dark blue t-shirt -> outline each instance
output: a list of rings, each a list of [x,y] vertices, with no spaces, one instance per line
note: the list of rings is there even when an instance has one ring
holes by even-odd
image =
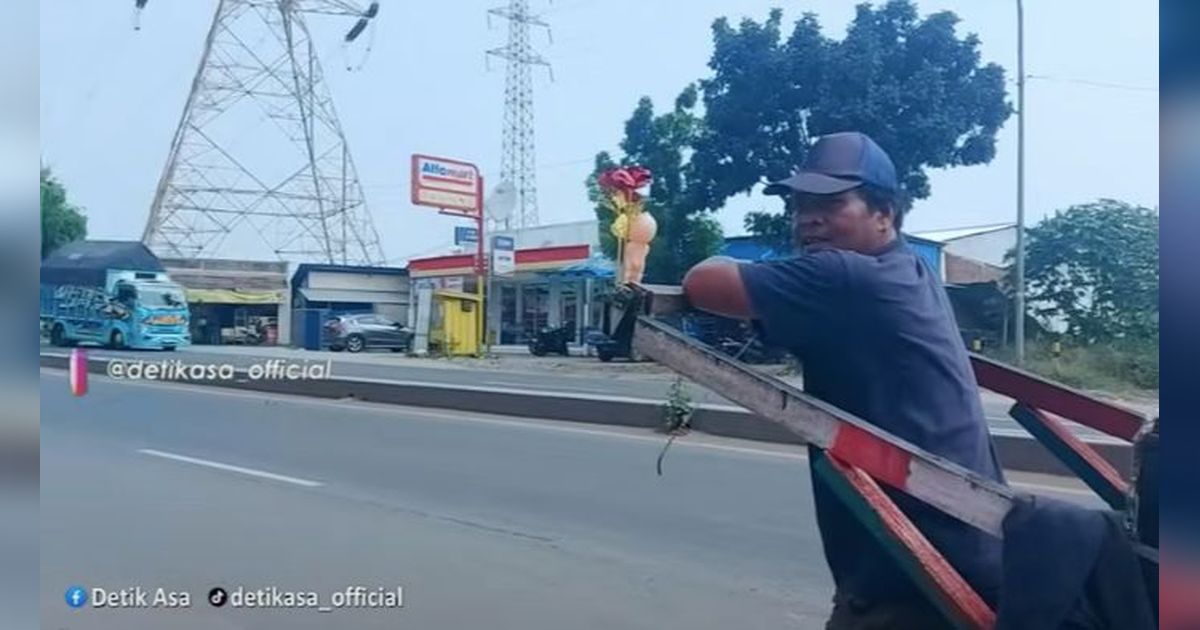
[[[997,481],[1004,481],[987,428],[977,384],[944,288],[932,270],[899,237],[877,256],[833,249],[808,252],[787,260],[741,265],[741,276],[767,342],[790,349],[802,363],[805,392],[871,422],[921,448]],[[872,601],[908,601],[919,596],[907,578],[833,492],[813,474],[815,505],[826,557],[838,590]],[[996,604],[1000,581],[1000,541],[904,494],[888,489],[891,497],[942,554],[989,603]]]

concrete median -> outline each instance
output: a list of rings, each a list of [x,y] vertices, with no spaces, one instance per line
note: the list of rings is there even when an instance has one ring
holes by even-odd
[[[663,401],[578,393],[570,394],[508,388],[451,385],[428,382],[336,377],[304,380],[251,379],[245,369],[238,369],[232,379],[191,380],[170,378],[164,381],[251,391],[446,409],[468,412],[647,428],[656,428],[663,423]],[[698,405],[691,423],[694,430],[712,435],[768,442],[803,445],[802,439],[779,426],[737,407],[722,405]],[[992,432],[999,456],[1007,470],[1074,476],[1050,452],[1030,436],[1014,432]],[[1088,443],[1127,478],[1132,466],[1132,448],[1126,443],[1105,440]],[[61,353],[41,353],[40,364],[43,368],[67,369],[70,355]],[[87,361],[88,373],[107,375],[110,357],[92,357]]]

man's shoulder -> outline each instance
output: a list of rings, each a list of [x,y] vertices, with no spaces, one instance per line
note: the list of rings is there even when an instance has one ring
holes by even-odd
[[[834,272],[840,272],[845,270],[849,257],[858,255],[852,251],[833,248],[820,248],[797,253],[786,257],[771,259],[752,264],[784,269],[810,269]]]
[[[899,282],[908,284],[924,275],[926,271],[919,255],[902,244],[879,254],[867,254],[851,251],[837,250],[840,254],[840,263],[853,280],[870,284],[877,282]]]
[[[821,289],[827,291],[845,286],[847,275],[846,252],[829,248],[828,250],[808,251],[791,256],[741,265],[743,280],[750,284],[769,284],[778,286],[795,285]]]

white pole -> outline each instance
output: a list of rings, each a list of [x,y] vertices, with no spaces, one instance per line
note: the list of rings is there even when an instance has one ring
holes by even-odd
[[[1024,91],[1025,87],[1023,9],[1023,0],[1016,0],[1018,24],[1018,102],[1017,106],[1018,122],[1017,187],[1017,233],[1015,271],[1016,275],[1015,312],[1014,326],[1017,364],[1023,366],[1025,358],[1025,252],[1024,163],[1024,133],[1025,111]]]

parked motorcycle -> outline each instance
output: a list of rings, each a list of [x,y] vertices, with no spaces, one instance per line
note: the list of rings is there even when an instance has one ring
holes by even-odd
[[[267,337],[265,325],[257,324],[245,331],[244,343],[247,345],[261,345],[266,341]]]
[[[234,343],[245,345],[261,345],[268,340],[268,326],[266,322],[259,320],[248,326],[235,327],[234,336]]]
[[[551,354],[569,355],[568,343],[574,338],[574,325],[567,324],[559,327],[547,327],[542,329],[529,340],[528,345],[531,354],[539,357]]]

